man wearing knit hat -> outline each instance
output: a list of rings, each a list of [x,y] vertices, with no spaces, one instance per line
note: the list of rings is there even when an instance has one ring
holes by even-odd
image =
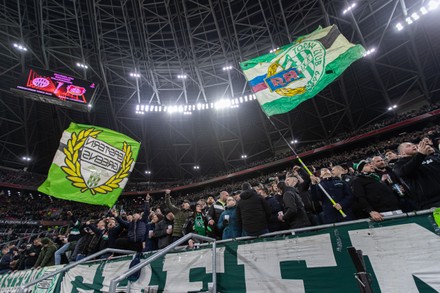
[[[353,165],[358,174],[352,183],[353,192],[358,202],[360,208],[367,216],[367,214],[375,221],[383,221],[383,216],[380,212],[399,210],[399,205],[398,199],[394,194],[392,190],[386,185],[381,182],[381,178],[374,172],[374,168],[371,163],[365,160],[361,160],[360,162]]]

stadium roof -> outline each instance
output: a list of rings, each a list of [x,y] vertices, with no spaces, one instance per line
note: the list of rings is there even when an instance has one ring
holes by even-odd
[[[440,35],[437,30],[440,24],[438,1],[380,0],[338,1],[316,0],[285,1],[249,0],[224,1],[154,0],[124,1],[19,0],[0,2],[0,57],[0,165],[18,168],[28,167],[32,171],[46,174],[62,133],[71,121],[107,127],[124,133],[142,142],[142,147],[133,176],[134,181],[159,180],[177,180],[234,169],[238,166],[269,157],[286,147],[278,132],[273,128],[254,100],[233,109],[196,111],[192,114],[155,112],[136,115],[136,104],[179,105],[217,102],[221,98],[237,98],[251,93],[238,63],[265,53],[321,26],[335,24],[348,39],[369,49],[375,48],[375,52],[352,65],[339,79],[325,89],[314,99],[305,102],[290,113],[276,116],[272,119],[287,139],[296,139],[303,143],[321,141],[345,131],[353,131],[390,115],[389,107],[396,104],[399,111],[438,99],[440,87]],[[100,85],[89,114],[17,97],[10,90],[28,67],[52,70],[95,82]]]

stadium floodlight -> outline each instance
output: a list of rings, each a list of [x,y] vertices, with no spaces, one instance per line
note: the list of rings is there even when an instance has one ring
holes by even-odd
[[[356,3],[352,3],[352,4],[348,6],[348,7],[343,10],[343,14],[345,14],[350,11],[353,10],[353,9],[356,5]]]
[[[278,47],[276,48],[274,48],[269,51],[269,53],[274,53],[281,48]]]
[[[227,108],[231,106],[231,101],[228,99],[221,99],[214,104],[215,109],[222,109]]]
[[[438,0],[431,0],[428,4],[428,8],[429,10],[433,10],[437,9],[440,5],[440,1]]]
[[[401,24],[400,22],[395,25],[397,26],[395,26],[398,31],[399,31],[403,30],[404,26],[403,28],[402,22]]]
[[[88,69],[88,66],[86,64],[77,62],[76,65],[76,66],[84,69]]]
[[[200,168],[201,167],[197,165],[192,168],[195,170],[199,170]]]
[[[184,115],[192,115],[192,112],[188,111],[183,112]]]
[[[393,105],[389,107],[388,106],[388,111],[391,111],[397,108],[397,105]]]
[[[245,155],[241,155],[242,160],[243,159],[246,159],[247,157],[247,155],[243,154]]]
[[[20,51],[26,51],[28,50],[24,45],[16,43],[15,43],[12,45]]]
[[[411,18],[415,21],[416,21],[421,18],[420,17],[416,12],[415,12],[411,14]]]
[[[423,14],[421,15],[425,15],[429,12],[428,11],[423,5],[420,9],[420,12]]]
[[[239,102],[242,103],[243,103],[243,97],[239,97]]]
[[[131,72],[129,75],[132,77],[136,78],[140,78],[142,76],[140,74],[135,72]]]
[[[185,74],[180,74],[182,75],[177,75],[177,78],[180,79],[187,79],[187,75]]]
[[[23,156],[22,159],[24,161],[31,161],[31,158],[27,156]]]
[[[151,175],[151,171],[147,170],[146,169],[145,174],[150,175]]]
[[[225,66],[221,69],[224,71],[229,71],[233,69],[233,66]]]
[[[408,23],[406,24],[410,24],[409,25],[413,23],[413,19],[412,21],[411,17],[408,17],[404,20]]]
[[[290,141],[291,144],[295,144],[299,142],[298,141],[297,139],[294,139]]]
[[[376,49],[374,48],[370,48],[372,49],[367,50],[364,55],[364,57],[370,55],[376,51]]]

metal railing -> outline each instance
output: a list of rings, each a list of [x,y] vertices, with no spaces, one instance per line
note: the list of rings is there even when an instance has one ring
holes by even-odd
[[[212,284],[213,282],[212,292],[216,292],[217,288],[216,265],[216,239],[195,234],[191,233],[179,239],[173,243],[159,251],[154,254],[145,260],[134,266],[123,274],[111,280],[108,293],[115,293],[118,283],[127,278],[134,273],[135,273],[155,260],[161,257],[169,252],[174,249],[181,244],[186,242],[191,239],[203,240],[204,241],[212,242]]]
[[[107,248],[103,250],[88,256],[76,262],[67,265],[60,269],[46,275],[44,275],[40,278],[20,286],[18,290],[18,293],[25,293],[26,288],[28,288],[44,280],[52,277],[56,275],[64,272],[78,265],[93,259],[101,255],[108,253],[129,254],[135,253],[135,251]]]

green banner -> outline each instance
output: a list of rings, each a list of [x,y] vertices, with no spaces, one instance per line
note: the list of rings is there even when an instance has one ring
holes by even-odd
[[[37,189],[41,192],[58,198],[98,205],[113,206],[125,186],[132,171],[140,148],[140,143],[125,135],[105,128],[87,125],[71,123],[68,129],[64,131],[57,151],[49,171],[47,180]]]
[[[352,246],[363,252],[367,272],[371,280],[373,292],[403,292],[407,293],[416,292],[428,293],[440,291],[440,237],[435,233],[437,226],[432,215],[421,215],[413,217],[389,220],[379,223],[361,222],[292,235],[264,238],[253,240],[242,240],[219,243],[217,247],[217,292],[228,292],[232,293],[245,292],[318,292],[322,293],[349,292],[359,292],[358,283],[354,276],[356,269],[346,249]],[[212,285],[212,258],[211,249],[204,248],[171,253],[153,262],[142,270],[138,280],[134,282],[123,281],[119,284],[118,292],[207,292]],[[123,257],[115,260],[97,262],[80,265],[69,270],[58,283],[59,290],[46,292],[108,292],[110,281],[128,270],[132,257]],[[3,282],[0,276],[0,288],[4,288],[4,284],[12,285],[11,274]]]
[[[367,269],[371,276],[373,292],[440,292],[440,255],[438,251],[440,244],[440,237],[434,233],[432,216],[419,216],[409,218],[390,220],[380,223],[365,222],[283,237],[266,238],[250,241],[234,241],[219,245],[217,249],[217,268],[218,292],[329,292],[359,292],[357,280],[354,278],[355,268],[346,248],[352,246],[363,251]],[[164,258],[159,259],[143,270],[138,281],[130,284],[130,292],[148,292],[149,288],[158,288],[158,292],[200,292],[207,291],[212,281],[211,252],[208,248],[167,254]],[[118,261],[76,267],[65,274],[62,285],[63,292],[82,292],[77,290],[91,290],[106,291],[112,278],[120,275],[128,269],[130,260],[123,259]],[[127,288],[126,281],[119,288]]]
[[[25,284],[38,279],[42,277],[63,267],[64,266],[53,266],[49,267],[44,267],[39,269],[22,271],[18,271],[8,274],[0,275],[0,293],[4,293],[17,292],[18,287]],[[33,286],[27,289],[31,289],[33,293],[47,293],[56,292],[56,286],[59,285],[60,275],[55,275],[55,276],[42,281]]]
[[[310,34],[300,37],[291,44],[286,45],[269,53],[244,62],[240,63],[243,72],[258,100],[264,112],[269,116],[288,112],[304,101],[310,99],[316,95],[340,75],[354,62],[364,56],[366,50],[360,45],[355,45],[351,43],[341,34],[337,26],[333,25],[325,28],[320,27]]]

